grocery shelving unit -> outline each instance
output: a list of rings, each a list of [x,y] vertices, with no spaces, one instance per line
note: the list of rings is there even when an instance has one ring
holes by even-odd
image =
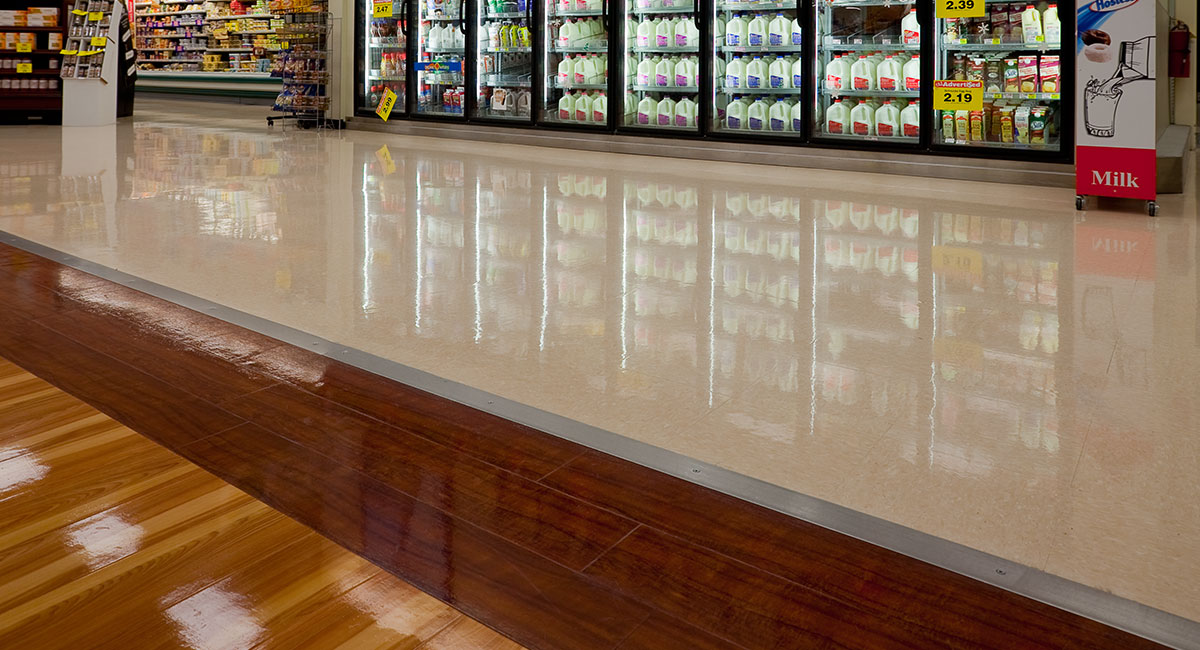
[[[281,17],[282,22],[277,32],[286,45],[282,54],[275,59],[271,74],[280,78],[283,86],[272,108],[273,115],[267,117],[268,125],[273,125],[276,120],[293,120],[302,125],[322,127],[326,125],[325,114],[330,108],[329,86],[331,72],[328,65],[330,24],[328,7],[323,0],[272,0],[271,12]]]
[[[0,122],[29,121],[57,122],[61,119],[62,103],[62,90],[59,75],[61,41],[65,40],[70,5],[64,0],[41,2],[26,0],[0,0],[0,10],[24,10],[31,6],[54,8],[58,10],[56,26],[26,26],[0,25],[0,41],[4,41],[12,35],[27,34],[26,43],[19,48],[5,49],[4,43],[0,42],[0,101]],[[60,44],[51,48],[51,39],[57,39]]]

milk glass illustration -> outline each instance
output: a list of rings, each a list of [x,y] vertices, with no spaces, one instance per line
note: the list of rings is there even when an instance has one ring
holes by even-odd
[[[1084,106],[1085,126],[1088,134],[1098,137],[1113,137],[1115,133],[1115,120],[1119,102],[1123,93],[1122,87],[1129,83],[1145,80],[1154,80],[1155,71],[1154,50],[1154,37],[1150,36],[1134,41],[1127,41],[1120,44],[1119,66],[1112,76],[1104,81],[1094,77],[1087,82],[1084,95]]]

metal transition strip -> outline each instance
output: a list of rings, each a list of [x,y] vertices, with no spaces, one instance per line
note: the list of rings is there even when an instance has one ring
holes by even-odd
[[[0,241],[59,263],[200,312],[434,394],[580,444],[911,557],[1180,650],[1200,650],[1200,623],[916,530],[706,463],[595,427],[519,403],[268,320],[215,303],[0,231]]]

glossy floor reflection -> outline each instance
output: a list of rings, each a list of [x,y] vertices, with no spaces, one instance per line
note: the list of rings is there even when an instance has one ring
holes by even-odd
[[[0,145],[0,230],[463,383],[951,540],[1200,621],[1200,497],[1197,386],[1200,382],[1196,194],[1161,197],[1162,216],[1153,221],[1130,209],[1076,214],[1070,190],[723,164],[379,135],[267,132],[253,111],[254,122],[178,114],[176,104],[152,103],[133,124],[88,131],[41,128],[7,131]]]

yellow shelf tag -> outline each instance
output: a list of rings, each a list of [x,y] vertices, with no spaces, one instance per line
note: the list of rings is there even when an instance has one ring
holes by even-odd
[[[91,46],[101,48],[105,47],[107,42],[107,38],[103,36],[95,36],[90,39]]]
[[[95,12],[89,12],[87,15],[89,21],[93,22],[97,22],[103,19],[105,13],[97,11]]]
[[[16,43],[16,53],[32,53],[32,43]]]
[[[85,57],[94,55],[100,53],[100,51],[94,50],[87,50],[85,51],[79,51],[77,55],[80,57]]]
[[[934,80],[934,110],[954,111],[958,110],[979,111],[983,109],[983,82],[978,80]]]
[[[976,17],[982,17],[986,15],[985,4],[985,0],[937,0],[936,11],[936,17],[940,19],[951,18]]]
[[[76,50],[69,50],[63,49],[65,50],[60,50],[60,54],[64,56],[72,56],[77,55],[78,51]]]
[[[84,10],[72,10],[72,14],[79,16],[87,16],[88,12]]]
[[[384,94],[375,112],[386,122],[393,108],[397,98],[397,94],[390,89],[386,88]]]
[[[393,2],[375,2],[373,5],[373,18],[389,18],[393,16]]]
[[[32,63],[18,63],[16,67],[16,72],[20,74],[27,74],[32,73]]]
[[[377,158],[383,166],[384,170],[384,175],[390,175],[396,171],[396,166],[393,160],[387,145],[383,145],[375,154]]]

